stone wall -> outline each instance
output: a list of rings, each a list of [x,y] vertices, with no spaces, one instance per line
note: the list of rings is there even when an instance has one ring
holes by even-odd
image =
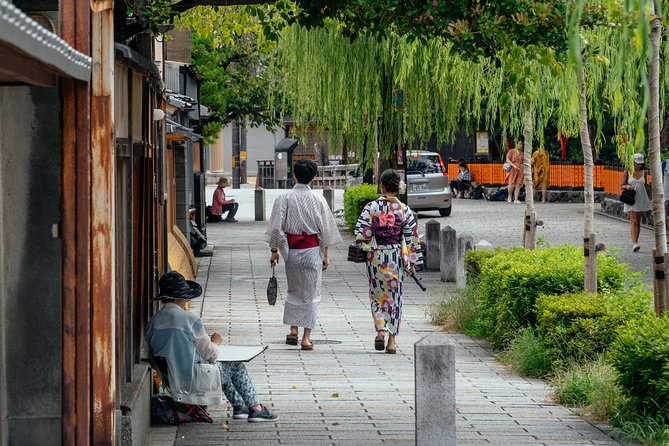
[[[602,200],[601,204],[602,212],[612,216],[617,217],[624,219],[628,219],[627,215],[624,211],[624,204],[615,197],[609,195]],[[642,220],[642,224],[646,224],[652,226],[653,222],[652,217],[652,213],[649,211],[644,213]]]
[[[547,197],[548,202],[573,203],[584,203],[583,195],[583,191],[563,190],[551,190],[549,189]],[[601,202],[602,198],[607,194],[601,191],[595,191],[594,196],[595,202]],[[489,194],[493,193],[499,189],[497,188],[491,188],[484,188],[484,193]],[[540,201],[541,199],[541,192],[535,190],[535,202]]]

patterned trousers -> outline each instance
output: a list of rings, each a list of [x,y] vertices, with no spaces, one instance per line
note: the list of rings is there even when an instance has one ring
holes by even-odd
[[[249,407],[256,404],[260,404],[260,402],[245,366],[242,362],[227,362],[217,361],[216,363],[220,370],[222,389],[228,400],[234,408],[239,408],[245,405]]]

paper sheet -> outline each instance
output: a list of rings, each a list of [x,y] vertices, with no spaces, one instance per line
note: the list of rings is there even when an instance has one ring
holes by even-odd
[[[217,361],[228,362],[248,362],[266,350],[268,346],[249,346],[227,345],[219,345],[219,351]]]

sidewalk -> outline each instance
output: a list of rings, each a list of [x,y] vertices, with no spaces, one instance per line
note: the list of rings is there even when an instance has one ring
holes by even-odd
[[[230,344],[268,344],[270,349],[247,365],[261,399],[280,413],[278,422],[258,424],[232,420],[230,406],[210,407],[214,424],[193,423],[175,427],[154,428],[150,445],[351,445],[414,445],[414,367],[413,344],[428,333],[438,329],[429,323],[425,315],[426,306],[453,285],[440,283],[438,273],[420,273],[429,292],[423,293],[412,283],[405,284],[403,325],[398,340],[398,354],[389,355],[373,350],[374,333],[367,298],[366,275],[363,266],[345,261],[346,249],[351,237],[343,231],[345,242],[330,252],[334,263],[324,276],[319,322],[313,333],[315,349],[306,353],[284,343],[287,328],[282,325],[282,296],[273,308],[266,303],[265,289],[270,274],[268,249],[262,239],[266,224],[252,221],[240,213],[240,223],[208,225],[208,237],[215,246],[213,257],[200,259],[199,281],[205,289],[204,298],[195,300],[195,310],[201,314],[208,330],[218,331]],[[485,343],[460,334],[451,334],[457,348],[457,436],[459,445],[503,445],[522,444],[545,445],[618,445],[606,433],[607,427],[593,425],[568,409],[550,402],[547,387],[541,380],[518,377],[498,362]],[[277,270],[280,292],[287,290],[282,262]],[[442,225],[468,221],[472,227],[471,217],[440,219]],[[487,212],[508,212],[513,208],[497,204]],[[624,223],[611,221],[617,231],[623,233],[627,227]],[[429,219],[420,219],[421,226]]]

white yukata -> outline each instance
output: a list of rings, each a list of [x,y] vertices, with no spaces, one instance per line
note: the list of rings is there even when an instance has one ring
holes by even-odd
[[[283,324],[311,329],[315,326],[318,307],[321,299],[321,290],[323,255],[324,249],[342,241],[334,217],[323,196],[313,192],[307,184],[296,184],[291,190],[280,195],[274,204],[266,233],[266,240],[271,248],[277,248],[284,260],[288,286],[284,309]],[[287,234],[302,235],[316,234],[319,246],[300,249],[289,249]]]

